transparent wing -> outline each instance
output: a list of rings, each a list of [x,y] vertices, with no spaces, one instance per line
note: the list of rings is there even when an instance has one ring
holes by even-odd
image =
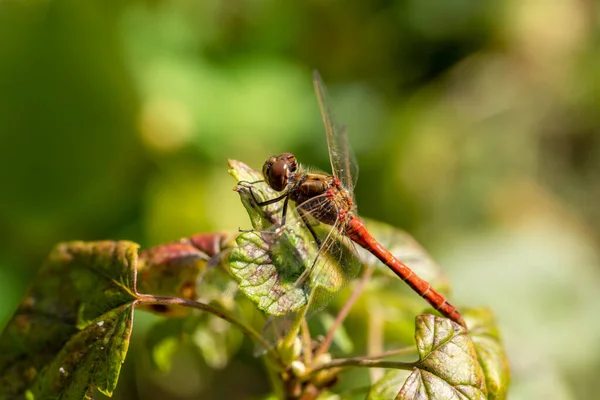
[[[358,166],[354,155],[349,146],[346,127],[337,125],[331,106],[331,102],[325,86],[317,70],[313,71],[313,83],[318,100],[325,128],[332,170],[333,175],[339,179],[352,196],[354,188],[358,175]]]
[[[307,261],[307,268],[296,282],[297,286],[304,286],[308,284],[310,291],[308,301],[308,315],[312,314],[327,306],[334,296],[346,286],[350,280],[356,276],[362,265],[352,241],[344,233],[341,225],[343,221],[338,219],[334,225],[328,225],[318,222],[318,216],[324,212],[323,208],[332,207],[326,194],[312,198],[297,206],[296,214],[298,218],[297,225],[309,233],[309,237],[316,251]]]
[[[347,136],[347,125],[343,125],[339,128],[341,132],[340,136],[341,138],[338,144],[342,154],[346,154],[345,158],[346,162],[343,170],[348,171],[349,175],[346,179],[352,182],[348,184],[347,189],[351,195],[354,203],[356,205],[354,197],[354,189],[356,185],[358,179],[359,173],[359,167],[357,162],[356,157],[349,144]],[[344,181],[341,182],[344,184]]]
[[[359,272],[362,265],[358,259],[356,250],[352,241],[344,234],[342,234],[338,226],[340,221],[334,227],[330,227],[328,236],[321,246],[318,255],[310,269],[310,280],[312,289],[309,300],[309,307],[307,313],[308,316],[319,311],[328,305],[331,301]],[[314,230],[318,230],[328,226],[321,224]]]

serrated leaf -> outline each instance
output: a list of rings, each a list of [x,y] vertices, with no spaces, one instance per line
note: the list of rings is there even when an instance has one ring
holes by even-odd
[[[478,362],[475,347],[465,328],[447,319],[429,315],[419,315],[417,319],[417,324],[415,336],[420,359],[409,377],[398,394],[397,399],[470,399],[487,399],[484,373]]]
[[[248,232],[239,235],[237,241],[238,247],[231,252],[229,260],[232,273],[239,281],[239,288],[247,297],[254,301],[259,309],[271,315],[279,316],[296,311],[307,304],[310,292],[308,281],[303,285],[296,284],[303,271],[310,266],[305,263],[306,256],[297,255],[298,249],[293,245],[291,240],[279,239],[275,241],[271,240],[271,233]]]
[[[132,327],[133,309],[137,298],[135,269],[138,245],[130,242],[106,242],[75,242],[58,244],[50,254],[20,306],[0,337],[0,398],[28,398],[43,399],[50,398],[73,399],[91,398],[94,388],[110,396],[116,385],[122,364],[127,352]]]
[[[485,376],[489,400],[500,400],[505,399],[510,380],[510,370],[508,360],[500,339],[499,333],[493,313],[488,308],[480,308],[476,309],[467,309],[463,310],[466,322],[469,327],[469,333],[475,346],[479,363],[483,369]]]

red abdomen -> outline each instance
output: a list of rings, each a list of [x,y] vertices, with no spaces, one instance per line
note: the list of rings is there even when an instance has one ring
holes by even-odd
[[[377,257],[381,262],[387,266],[399,277],[404,281],[433,307],[443,315],[452,320],[465,327],[466,325],[458,310],[453,306],[427,282],[414,273],[410,268],[400,261],[371,236],[359,219],[355,217],[350,217],[346,224],[346,232],[351,239]]]

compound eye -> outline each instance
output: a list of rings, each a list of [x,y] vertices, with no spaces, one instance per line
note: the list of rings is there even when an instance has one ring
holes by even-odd
[[[276,191],[283,191],[287,185],[288,179],[288,169],[286,161],[280,157],[270,157],[265,163],[263,167],[263,174],[266,181],[270,187]]]
[[[273,164],[276,160],[275,157],[270,157],[270,158],[266,160],[263,166],[262,171],[263,176],[267,182],[269,181],[269,177],[271,168]]]
[[[277,158],[280,159],[285,160],[289,173],[294,173],[297,171],[298,165],[296,158],[293,154],[289,153],[283,153]]]

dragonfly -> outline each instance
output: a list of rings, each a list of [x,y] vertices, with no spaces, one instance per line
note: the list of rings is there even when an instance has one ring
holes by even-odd
[[[330,272],[332,257],[343,267],[350,265],[357,258],[354,243],[358,244],[377,258],[431,305],[436,310],[446,317],[465,327],[465,323],[457,308],[452,305],[426,281],[420,277],[376,240],[368,231],[358,215],[353,191],[358,173],[356,161],[349,147],[346,128],[336,124],[326,88],[318,72],[313,71],[313,82],[325,128],[332,173],[312,172],[301,165],[292,153],[284,153],[269,157],[263,165],[262,174],[267,185],[279,195],[271,199],[262,201],[256,200],[258,206],[263,207],[282,202],[280,228],[284,228],[294,217],[289,217],[289,204],[293,205],[302,225],[308,230],[318,249],[317,255],[309,268],[298,278],[298,284],[304,284],[309,274],[318,274],[333,279],[343,280],[351,277],[344,278]],[[312,311],[324,306],[328,299],[314,300],[311,306]],[[340,282],[339,288],[346,283]]]

